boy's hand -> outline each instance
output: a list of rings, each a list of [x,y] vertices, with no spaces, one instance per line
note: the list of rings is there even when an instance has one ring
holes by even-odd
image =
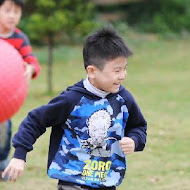
[[[9,164],[3,172],[2,174],[2,178],[4,178],[7,174],[8,176],[9,181],[11,181],[16,182],[16,181],[18,178],[19,177],[23,174],[24,171],[25,161],[20,159],[12,158]]]
[[[128,137],[124,137],[119,141],[121,149],[124,153],[124,154],[128,154],[126,155],[133,153],[135,149],[135,144],[134,140]]]
[[[30,81],[34,72],[34,70],[33,66],[25,62],[24,63],[25,70],[24,77],[25,77],[28,84],[29,86],[30,82]]]

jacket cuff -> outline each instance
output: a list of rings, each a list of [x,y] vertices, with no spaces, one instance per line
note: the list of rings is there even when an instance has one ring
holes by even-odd
[[[137,137],[135,136],[131,136],[130,138],[134,140],[135,144],[135,151],[137,151],[139,145],[139,141]]]
[[[25,161],[26,163],[26,155],[28,151],[28,150],[22,147],[18,147],[14,149],[16,150],[15,151],[13,157],[14,158],[21,159]]]

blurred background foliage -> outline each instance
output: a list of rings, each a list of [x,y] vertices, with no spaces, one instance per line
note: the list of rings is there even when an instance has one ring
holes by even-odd
[[[93,0],[70,0],[66,0],[62,1],[58,0],[34,0],[32,1],[26,0],[26,6],[20,27],[28,34],[32,42],[38,45],[42,45],[50,43],[50,39],[54,41],[58,44],[62,42],[71,44],[76,43],[80,43],[84,41],[84,37],[95,29],[110,23],[120,30],[121,28],[121,32],[127,30],[132,30],[145,33],[154,33],[167,36],[181,36],[183,37],[189,35],[190,27],[190,5],[189,0],[124,0],[120,1],[106,0],[99,1]]]
[[[62,1],[58,0],[37,0],[29,1],[31,0],[26,0],[26,5],[23,17],[20,26],[29,36],[34,43],[38,45],[48,44],[53,43],[59,44],[59,42],[69,43],[73,42],[77,42],[80,38],[82,36],[86,35],[90,30],[92,28],[96,27],[93,21],[93,19],[95,16],[94,8],[94,4],[91,2],[84,3],[84,0],[66,0]]]
[[[189,32],[190,28],[190,1],[188,0],[144,0],[144,1],[133,3],[126,5],[127,18],[128,24],[134,26],[140,30],[141,31],[147,32],[162,33],[173,33],[184,34],[184,32]]]

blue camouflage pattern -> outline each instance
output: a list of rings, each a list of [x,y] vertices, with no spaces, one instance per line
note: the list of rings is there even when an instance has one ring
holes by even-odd
[[[126,169],[126,161],[124,153],[121,150],[119,146],[119,141],[124,135],[125,126],[129,116],[127,107],[123,98],[119,95],[111,97],[107,99],[94,100],[82,97],[79,102],[74,108],[70,114],[67,120],[63,125],[62,128],[64,132],[57,152],[48,170],[48,175],[53,178],[72,183],[89,186],[95,188],[103,187],[118,186],[122,181],[124,177]]]

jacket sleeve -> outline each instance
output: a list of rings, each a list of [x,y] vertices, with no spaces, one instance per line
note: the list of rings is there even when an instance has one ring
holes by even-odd
[[[126,122],[125,136],[129,137],[133,139],[135,143],[135,151],[141,151],[144,149],[146,142],[147,132],[146,134],[147,128],[147,123],[143,115],[142,114],[140,109],[135,101],[133,97],[132,96],[132,101],[131,105],[129,109],[129,117],[127,123]]]
[[[19,159],[26,160],[26,154],[33,149],[33,145],[37,139],[39,137],[45,132],[47,127],[54,126],[59,126],[66,121],[69,109],[70,108],[68,99],[64,93],[50,101],[47,105],[42,106],[29,112],[27,116],[20,125],[18,131],[14,136],[12,142],[13,142],[13,146],[15,150],[13,157]]]

